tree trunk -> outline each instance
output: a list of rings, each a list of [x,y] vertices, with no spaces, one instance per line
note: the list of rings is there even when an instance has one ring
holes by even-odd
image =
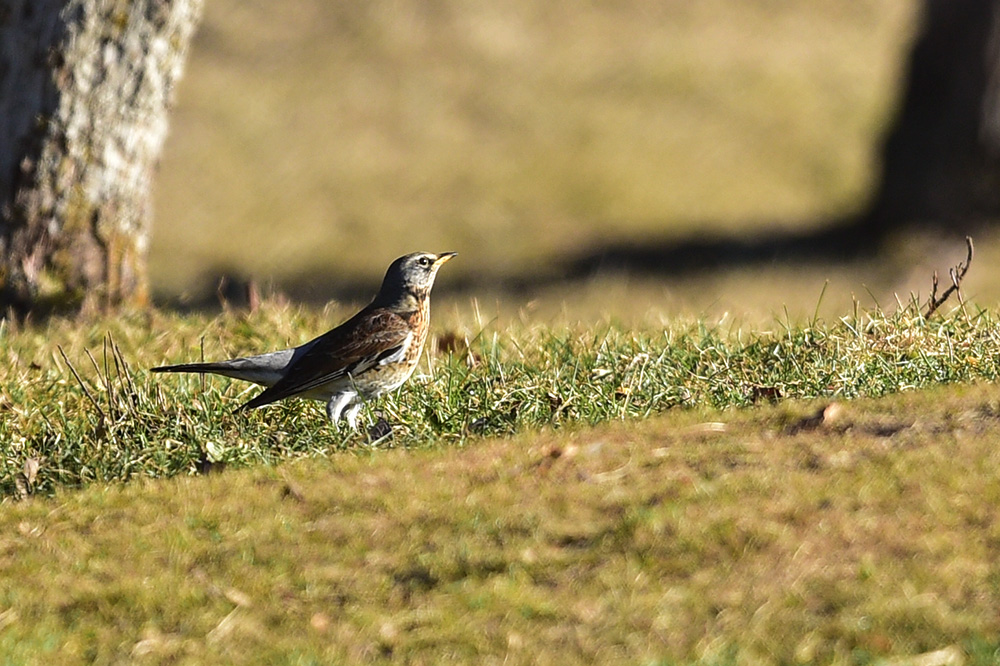
[[[0,309],[20,312],[139,303],[147,299],[145,260],[151,221],[150,186],[167,128],[167,113],[202,6],[202,0],[0,0]]]
[[[924,0],[922,30],[911,54],[908,77],[898,117],[884,144],[881,182],[870,211],[861,223],[878,236],[897,228],[916,225],[929,226],[964,234],[974,226],[1000,220],[1000,0]]]

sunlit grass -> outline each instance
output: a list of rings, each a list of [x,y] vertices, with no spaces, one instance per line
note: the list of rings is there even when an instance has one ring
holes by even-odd
[[[611,324],[591,329],[555,329],[515,325],[499,330],[492,328],[443,330],[432,340],[424,363],[404,389],[367,407],[362,413],[366,426],[381,418],[392,425],[392,437],[378,443],[380,447],[460,446],[480,438],[581,424],[641,419],[672,410],[745,408],[762,402],[795,399],[848,399],[889,394],[948,383],[994,380],[1000,371],[995,352],[1000,334],[994,314],[970,307],[927,321],[913,302],[892,313],[860,309],[832,323],[818,320],[803,324],[775,321],[770,329],[748,330],[695,320],[640,330],[624,330]],[[21,332],[5,330],[0,345],[4,358],[0,389],[3,494],[13,495],[16,475],[29,458],[40,462],[36,488],[45,494],[60,486],[189,474],[211,463],[246,466],[367,446],[367,436],[331,427],[318,403],[294,400],[250,413],[233,412],[259,389],[238,381],[192,376],[152,376],[145,368],[166,363],[241,355],[297,344],[337,323],[336,315],[269,302],[253,315],[230,313],[215,318],[151,313],[86,325],[60,320]]]
[[[10,505],[0,515],[0,655],[10,663],[172,662],[177,663],[461,663],[865,664],[940,651],[915,663],[996,664],[1000,503],[994,444],[1000,436],[1000,398],[994,386],[953,386],[844,403],[797,402],[748,410],[679,409],[645,421],[575,427],[424,449],[370,452],[362,447],[326,459],[121,486],[100,486]]]
[[[331,427],[318,403],[292,401],[247,414],[233,411],[260,389],[224,379],[148,374],[156,364],[235,356],[298,344],[342,321],[347,309],[295,307],[272,297],[253,313],[183,314],[160,312],[0,326],[0,663],[80,663],[871,664],[925,653],[915,664],[994,664],[1000,651],[1000,492],[995,441],[1000,441],[996,310],[971,304],[924,319],[917,304],[890,296],[926,288],[930,272],[953,264],[939,246],[918,246],[869,265],[697,275],[671,282],[600,275],[580,288],[553,285],[546,302],[505,300],[497,315],[467,317],[465,304],[436,310],[434,335],[416,376],[399,392],[365,408],[362,423],[388,422],[393,434],[378,441]],[[888,118],[916,1],[625,3],[580,6],[437,3],[240,3],[213,1],[183,88],[159,185],[153,264],[156,289],[171,296],[200,287],[202,271],[298,280],[321,294],[331,276],[377,278],[389,259],[417,248],[461,251],[453,276],[545,273],[553,259],[594,243],[693,232],[747,233],[762,224],[809,224],[862,206],[874,172],[871,153]],[[992,305],[992,273],[974,269],[964,290]],[[776,289],[791,313],[773,316]]]
[[[259,389],[222,379],[151,375],[145,368],[167,362],[238,355],[297,343],[337,322],[345,312],[294,307],[272,298],[251,314],[230,310],[214,317],[149,311],[102,320],[64,320],[0,328],[0,507],[0,656],[12,663],[154,661],[251,663],[410,662],[520,663],[867,664],[878,658],[934,652],[972,664],[993,664],[997,647],[998,486],[994,443],[1000,435],[996,315],[968,304],[925,319],[915,300],[888,311],[859,307],[838,319],[777,320],[753,329],[692,319],[633,330],[614,325],[553,327],[454,319],[435,331],[417,376],[399,392],[366,408],[363,422],[386,419],[393,434],[372,444],[366,435],[334,430],[317,404],[293,401],[248,414],[233,410]]]

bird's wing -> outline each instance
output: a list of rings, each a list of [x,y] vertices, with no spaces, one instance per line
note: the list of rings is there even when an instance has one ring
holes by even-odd
[[[397,360],[404,353],[412,337],[411,328],[406,320],[398,314],[385,310],[372,312],[364,310],[347,322],[309,343],[309,350],[290,365],[282,378],[272,386],[242,406],[241,409],[251,409],[307,392],[346,376],[357,377],[372,367]]]

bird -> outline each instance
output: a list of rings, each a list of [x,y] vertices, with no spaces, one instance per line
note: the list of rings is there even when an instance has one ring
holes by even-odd
[[[416,252],[398,258],[389,266],[377,295],[369,304],[352,317],[335,328],[297,347],[251,356],[215,362],[193,363],[155,367],[150,372],[182,372],[215,374],[263,385],[265,390],[241,406],[237,411],[251,410],[288,398],[297,397],[325,401],[327,418],[336,426],[343,415],[352,430],[357,430],[357,416],[364,402],[397,389],[411,376],[418,362],[428,333],[430,309],[430,292],[440,267],[455,256],[455,252],[434,253]]]

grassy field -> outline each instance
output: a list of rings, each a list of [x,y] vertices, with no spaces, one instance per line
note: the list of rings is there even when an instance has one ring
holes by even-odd
[[[768,228],[806,228],[861,208],[872,186],[880,137],[892,115],[905,54],[913,34],[917,0],[741,1],[587,3],[377,2],[361,3],[212,1],[194,47],[157,182],[157,218],[151,257],[155,291],[164,298],[212,294],[218,274],[248,277],[329,298],[344,281],[377,280],[392,258],[413,250],[458,250],[467,261],[449,267],[455,276],[529,276],[545,271],[549,263],[612,241],[678,237],[694,232],[743,234]],[[696,295],[693,311],[728,292],[701,290]],[[874,277],[869,269],[850,284],[859,294]],[[906,293],[907,285],[886,279],[887,287]],[[608,298],[602,309],[613,310],[619,302]],[[782,302],[771,294],[769,306],[780,309]]]
[[[0,391],[3,507],[0,513],[0,654],[6,663],[219,663],[664,663],[870,663],[879,658],[932,653],[933,663],[994,663],[999,653],[996,440],[1000,436],[996,316],[970,306],[927,321],[914,303],[889,314],[858,309],[839,319],[743,330],[694,320],[640,331],[513,326],[442,321],[420,374],[405,390],[364,410],[365,427],[385,418],[392,435],[378,441],[332,429],[315,403],[291,402],[249,414],[232,413],[254,390],[229,380],[151,376],[144,368],[163,362],[235,354],[297,342],[342,315],[268,302],[254,313],[229,312],[214,318],[149,312],[95,321],[52,320],[47,325],[0,330]]]
[[[0,327],[0,664],[101,663],[376,663],[954,666],[1000,664],[1000,537],[998,320],[1000,239],[983,235],[963,293],[930,319],[921,314],[933,270],[943,274],[966,255],[962,244],[907,236],[872,260],[804,267],[773,266],[664,279],[601,273],[579,282],[538,281],[555,263],[605,243],[812,227],[861,207],[873,183],[875,149],[891,114],[904,52],[913,34],[917,0],[635,2],[562,4],[243,2],[212,0],[184,83],[160,177],[152,261],[154,288],[161,301],[202,304],[222,273],[263,284],[264,300],[253,312],[225,304],[219,312],[153,310]],[[363,433],[335,430],[318,404],[292,401],[247,414],[233,410],[259,390],[228,379],[150,375],[152,365],[247,354],[298,344],[342,321],[396,256],[417,249],[460,251],[439,279],[431,340],[418,372],[403,390],[362,410]],[[513,276],[532,286],[512,294],[492,281]],[[305,307],[281,295],[286,291],[311,295]],[[476,275],[475,293],[452,289]]]
[[[992,314],[970,308],[944,321],[925,321],[915,303],[890,314],[859,309],[835,322],[814,321],[809,326],[777,321],[768,330],[692,320],[643,331],[624,330],[612,324],[594,328],[496,327],[489,323],[439,329],[427,361],[408,389],[377,405],[396,430],[389,445],[407,448],[455,446],[487,436],[510,435],[537,428],[645,418],[671,409],[748,407],[763,401],[878,396],[945,383],[994,380],[1000,373],[995,351],[999,333]],[[42,328],[6,333],[0,342],[4,370],[0,378],[0,404],[9,412],[0,424],[0,440],[9,444],[2,460],[0,490],[11,496],[19,468],[30,458],[41,462],[35,484],[43,494],[61,486],[190,473],[207,461],[248,466],[363,445],[363,438],[336,432],[315,403],[293,402],[250,414],[232,412],[257,390],[243,383],[187,375],[151,378],[144,368],[188,360],[226,358],[299,344],[337,323],[344,315],[270,303],[250,315],[232,312],[215,319],[148,313],[97,321],[82,329],[77,322],[54,321]],[[367,423],[375,422],[373,410],[366,410]]]
[[[1000,656],[1000,487],[996,474],[1000,392],[992,385],[976,383],[846,402],[823,399],[746,409],[677,408],[649,419],[582,428],[578,423],[523,431],[515,438],[471,437],[456,445],[375,451],[360,444],[322,458],[123,486],[91,484],[87,489],[5,506],[0,514],[0,655],[11,664],[76,663],[402,663],[871,664],[888,657],[924,656],[898,664],[995,664]],[[171,418],[206,409],[203,403],[176,406]],[[290,415],[261,416],[281,433]],[[301,424],[322,431],[316,409]],[[338,448],[333,433],[324,432],[325,447]]]

